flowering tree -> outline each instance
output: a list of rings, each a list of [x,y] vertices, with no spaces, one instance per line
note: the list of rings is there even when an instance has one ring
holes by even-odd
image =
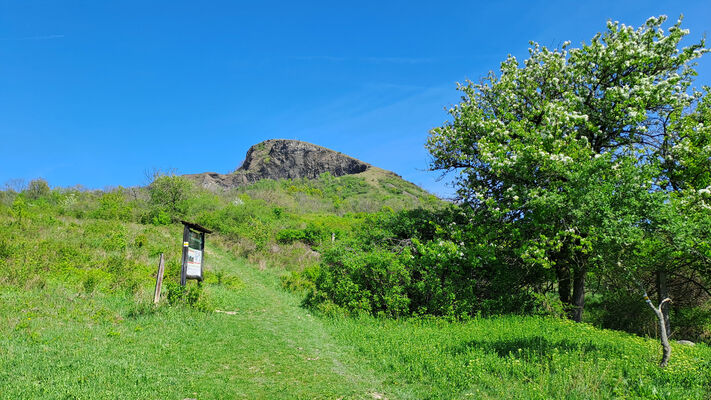
[[[456,173],[455,181],[461,201],[470,206],[492,230],[503,234],[493,238],[491,244],[522,269],[539,269],[546,278],[555,281],[561,301],[569,307],[570,317],[579,322],[584,308],[585,280],[589,272],[610,273],[631,243],[650,232],[650,212],[664,209],[666,189],[660,185],[664,175],[686,174],[685,169],[670,168],[673,163],[683,164],[684,140],[680,134],[691,124],[682,115],[696,98],[688,93],[694,73],[692,61],[706,52],[703,42],[679,49],[679,43],[688,31],[681,29],[681,19],[665,31],[661,27],[666,17],[649,18],[642,27],[635,29],[616,22],[608,22],[607,30],[579,48],[570,48],[568,43],[553,51],[532,42],[529,58],[522,63],[510,55],[501,65],[499,75],[491,73],[479,83],[468,82],[458,87],[463,93],[462,101],[449,110],[452,120],[432,130],[426,146],[433,157],[431,168]],[[681,138],[676,142],[664,142],[675,135]],[[671,164],[664,164],[666,154],[671,154]]]
[[[658,164],[659,173],[655,180],[655,189],[664,193],[665,203],[656,218],[645,257],[656,274],[656,284],[660,302],[668,296],[667,276],[680,277],[711,297],[711,290],[706,282],[711,274],[711,97],[706,87],[704,93],[694,92],[686,108],[669,108],[660,113],[653,122],[657,140],[650,144]],[[668,305],[662,308],[668,336],[670,332]]]

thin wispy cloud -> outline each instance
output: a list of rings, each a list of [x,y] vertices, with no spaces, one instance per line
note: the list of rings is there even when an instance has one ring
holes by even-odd
[[[337,62],[357,62],[366,63],[389,64],[419,64],[436,62],[438,60],[431,58],[403,57],[349,57],[327,56],[298,56],[292,58],[302,61],[314,61]]]
[[[294,57],[294,59],[302,61],[319,61],[338,62],[347,61],[348,59],[343,57],[327,56],[296,56],[298,57]]]
[[[5,41],[35,41],[50,40],[63,38],[66,36],[62,34],[53,34],[49,35],[38,35],[32,36],[18,37],[0,38],[0,40]]]
[[[368,57],[359,59],[365,62],[376,63],[404,64],[414,64],[431,63],[437,61],[431,58],[424,58],[402,57]]]

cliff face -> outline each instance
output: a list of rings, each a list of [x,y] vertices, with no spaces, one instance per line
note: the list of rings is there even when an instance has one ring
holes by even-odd
[[[323,147],[308,143],[294,140],[274,139],[262,142],[251,147],[248,151],[244,162],[241,167],[234,172],[229,174],[208,173],[185,175],[204,187],[212,189],[237,187],[263,179],[291,179],[306,178],[313,179],[325,172],[338,176],[360,173],[370,169],[370,165],[356,159]]]
[[[329,172],[335,176],[359,173],[365,171],[370,165],[356,159],[313,144],[292,140],[269,140],[251,147],[248,151],[244,163],[236,172],[243,172],[255,180],[261,179],[316,178],[324,172]]]

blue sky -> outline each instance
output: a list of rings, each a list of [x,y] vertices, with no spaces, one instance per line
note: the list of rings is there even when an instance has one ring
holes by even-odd
[[[351,2],[347,2],[129,1],[1,1],[0,9],[0,184],[12,179],[46,178],[52,186],[82,185],[91,188],[147,184],[144,172],[155,168],[176,169],[178,173],[228,172],[236,168],[251,145],[270,138],[298,139],[325,146],[395,172],[437,194],[448,196],[454,191],[434,172],[426,172],[429,158],[424,146],[429,130],[448,119],[444,109],[459,101],[456,83],[480,78],[511,54],[524,59],[530,39],[553,48],[570,39],[575,46],[603,29],[608,18],[639,27],[651,15],[667,14],[672,21],[684,13],[684,26],[691,30],[687,45],[711,31],[711,1],[623,1]],[[711,84],[711,56],[699,61],[697,85]]]

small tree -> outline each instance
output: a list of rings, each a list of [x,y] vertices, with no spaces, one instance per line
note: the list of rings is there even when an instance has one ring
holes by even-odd
[[[47,196],[50,192],[50,188],[46,180],[39,178],[30,181],[25,191],[26,195],[29,199],[34,200]]]
[[[169,175],[160,175],[155,177],[153,181],[149,186],[149,191],[151,203],[155,211],[167,213],[174,222],[187,213],[189,195],[192,188],[192,183],[183,176]]]

